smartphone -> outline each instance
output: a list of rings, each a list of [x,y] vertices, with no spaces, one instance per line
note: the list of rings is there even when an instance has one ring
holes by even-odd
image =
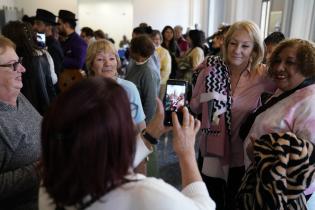
[[[46,44],[46,38],[45,33],[39,33],[39,31],[36,35],[37,43],[40,48],[45,48]]]
[[[188,85],[187,81],[179,80],[172,80],[172,79],[167,81],[166,89],[166,93],[164,99],[164,108],[165,110],[164,125],[168,126],[172,126],[172,120],[171,113],[175,111],[177,115],[180,123],[182,124],[183,116],[182,110],[185,105],[186,105],[187,97],[187,91]]]

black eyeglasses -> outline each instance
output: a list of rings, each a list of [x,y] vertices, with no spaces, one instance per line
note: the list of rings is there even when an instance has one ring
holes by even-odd
[[[22,64],[23,57],[21,57],[18,59],[19,60],[11,64],[1,64],[0,67],[6,67],[10,68],[14,71],[17,71],[17,68],[19,64]]]

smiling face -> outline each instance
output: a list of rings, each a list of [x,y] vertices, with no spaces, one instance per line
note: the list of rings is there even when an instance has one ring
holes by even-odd
[[[22,73],[26,72],[25,71],[25,68],[20,64],[16,64],[16,66],[14,70],[13,64],[17,62],[18,62],[19,59],[14,49],[10,47],[6,47],[6,48],[0,56],[0,65],[13,65],[10,67],[0,67],[0,71],[10,71],[10,74],[12,74],[13,80],[5,85],[8,85],[7,89],[15,89],[19,90],[23,87],[22,80]]]
[[[23,86],[22,79],[22,73],[26,72],[25,71],[25,68],[19,63],[20,61],[15,51],[12,47],[7,46],[3,48],[0,48],[0,66],[1,64],[0,71],[0,100],[5,103],[15,106],[16,106],[17,97],[20,93],[20,90]],[[0,42],[4,42],[2,41],[0,37]]]
[[[235,68],[245,68],[248,64],[254,47],[254,43],[247,31],[240,29],[241,30],[236,30],[232,35],[227,47],[227,61],[229,65],[234,67]]]
[[[287,47],[282,49],[282,50],[275,58],[273,64],[270,68],[270,71],[271,75],[278,87],[280,89],[283,91],[287,91],[292,89],[299,85],[301,83],[306,79],[306,77],[302,75],[299,69],[299,66],[297,58],[297,46],[293,46],[291,47]]]
[[[117,68],[118,64],[115,54],[112,52],[106,52],[102,51],[97,53],[92,63],[92,64],[91,68],[95,75],[109,78],[113,78],[116,76],[117,72]]]

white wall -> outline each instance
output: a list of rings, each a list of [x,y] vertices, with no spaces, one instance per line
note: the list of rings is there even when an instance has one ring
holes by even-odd
[[[117,2],[107,1],[99,2],[95,3],[88,0],[84,1],[81,0],[79,4],[80,26],[84,27],[85,26],[91,27],[94,30],[100,29],[109,34],[109,37],[113,38],[117,47],[123,35],[127,35],[128,38],[131,38],[132,28],[133,11],[131,1],[115,1]]]
[[[262,2],[261,0],[235,0],[231,1],[229,0],[225,0],[225,6],[224,21],[228,23],[232,23],[236,21],[242,20],[246,20],[245,19],[254,21],[255,23],[259,25],[260,23],[261,10]]]
[[[38,8],[45,9],[50,11],[56,15],[58,15],[58,11],[61,9],[69,10],[77,15],[78,11],[77,0],[39,0],[41,1],[35,0],[15,0],[17,7],[22,8],[24,8],[24,13],[30,16],[34,16],[36,13],[36,9]]]
[[[312,33],[315,29],[314,30],[314,26],[311,26],[312,19],[312,15],[315,11],[313,11],[315,7],[314,4],[315,4],[313,0],[300,0],[298,1],[294,1],[294,2],[291,25],[290,37],[299,38],[309,39],[312,37],[310,37]]]
[[[220,14],[224,14],[225,4],[225,2],[221,0],[209,0],[209,20],[208,31],[208,35],[210,36],[217,31],[218,27],[224,22],[225,22],[224,15],[217,15]],[[230,22],[226,22],[229,24],[230,24]]]
[[[258,25],[260,25],[262,0],[209,0],[209,26],[208,31],[210,35],[217,31],[218,26],[223,23],[230,24],[234,23],[235,21],[246,20],[250,20],[254,22]]]
[[[13,7],[16,6],[16,0],[0,0],[0,4],[1,8],[3,6]]]
[[[162,30],[165,25],[170,25],[172,26],[179,25],[183,26],[184,30],[189,26],[190,20],[189,14],[192,12],[189,10],[190,0],[133,0],[133,12],[134,16],[133,21],[133,27],[138,25],[142,22],[146,22],[154,28],[160,30]],[[194,21],[194,19],[191,20]]]

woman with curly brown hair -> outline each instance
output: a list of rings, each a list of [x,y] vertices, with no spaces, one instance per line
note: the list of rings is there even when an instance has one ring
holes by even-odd
[[[281,42],[276,48],[270,57],[269,72],[272,78],[275,82],[278,88],[274,95],[262,106],[258,108],[243,127],[242,131],[249,130],[248,134],[243,132],[240,134],[246,138],[244,142],[245,155],[245,166],[248,167],[254,157],[253,146],[255,143],[255,156],[257,155],[256,148],[256,141],[261,141],[263,135],[271,133],[276,133],[280,134],[290,132],[298,138],[304,139],[315,144],[315,129],[314,125],[315,119],[315,48],[314,43],[300,39],[289,39]],[[298,204],[300,209],[305,209],[303,205],[304,198],[297,199],[304,193],[292,195],[292,193],[300,191],[308,187],[304,194],[310,194],[315,191],[314,186],[310,188],[306,183],[303,187],[290,188],[285,185],[275,185],[272,187],[277,193],[276,198],[283,192],[287,195],[286,209],[296,209],[293,204]],[[290,178],[290,173],[281,165],[274,161],[271,165],[278,169],[277,180],[283,179],[286,176]],[[296,172],[292,180],[297,180],[300,185],[312,180],[310,175],[296,175],[302,171],[296,167]],[[287,145],[290,149],[284,154],[290,154],[297,150],[299,145]],[[273,200],[264,199],[264,209],[275,209],[270,206]],[[285,155],[278,153],[273,154],[280,156],[285,159]],[[291,161],[290,166],[294,165],[298,161]],[[305,160],[298,163],[301,167]],[[293,156],[298,157],[302,156],[302,153]],[[258,165],[257,160],[253,165]],[[258,172],[260,175],[264,172]],[[282,175],[283,171],[286,175]],[[249,209],[254,209],[250,206]]]
[[[315,143],[315,128],[313,124],[315,120],[315,50],[314,44],[308,41],[299,39],[291,39],[280,43],[270,57],[270,66],[269,73],[277,85],[278,89],[265,105],[259,108],[266,107],[271,100],[278,98],[282,95],[283,99],[274,104],[264,111],[259,113],[256,110],[256,117],[244,142],[244,147],[245,149],[250,142],[250,138],[258,138],[262,135],[271,131],[276,132],[285,132],[290,131],[294,133],[299,137],[307,139]],[[245,165],[248,166],[250,162],[249,157],[246,153],[245,158]]]

